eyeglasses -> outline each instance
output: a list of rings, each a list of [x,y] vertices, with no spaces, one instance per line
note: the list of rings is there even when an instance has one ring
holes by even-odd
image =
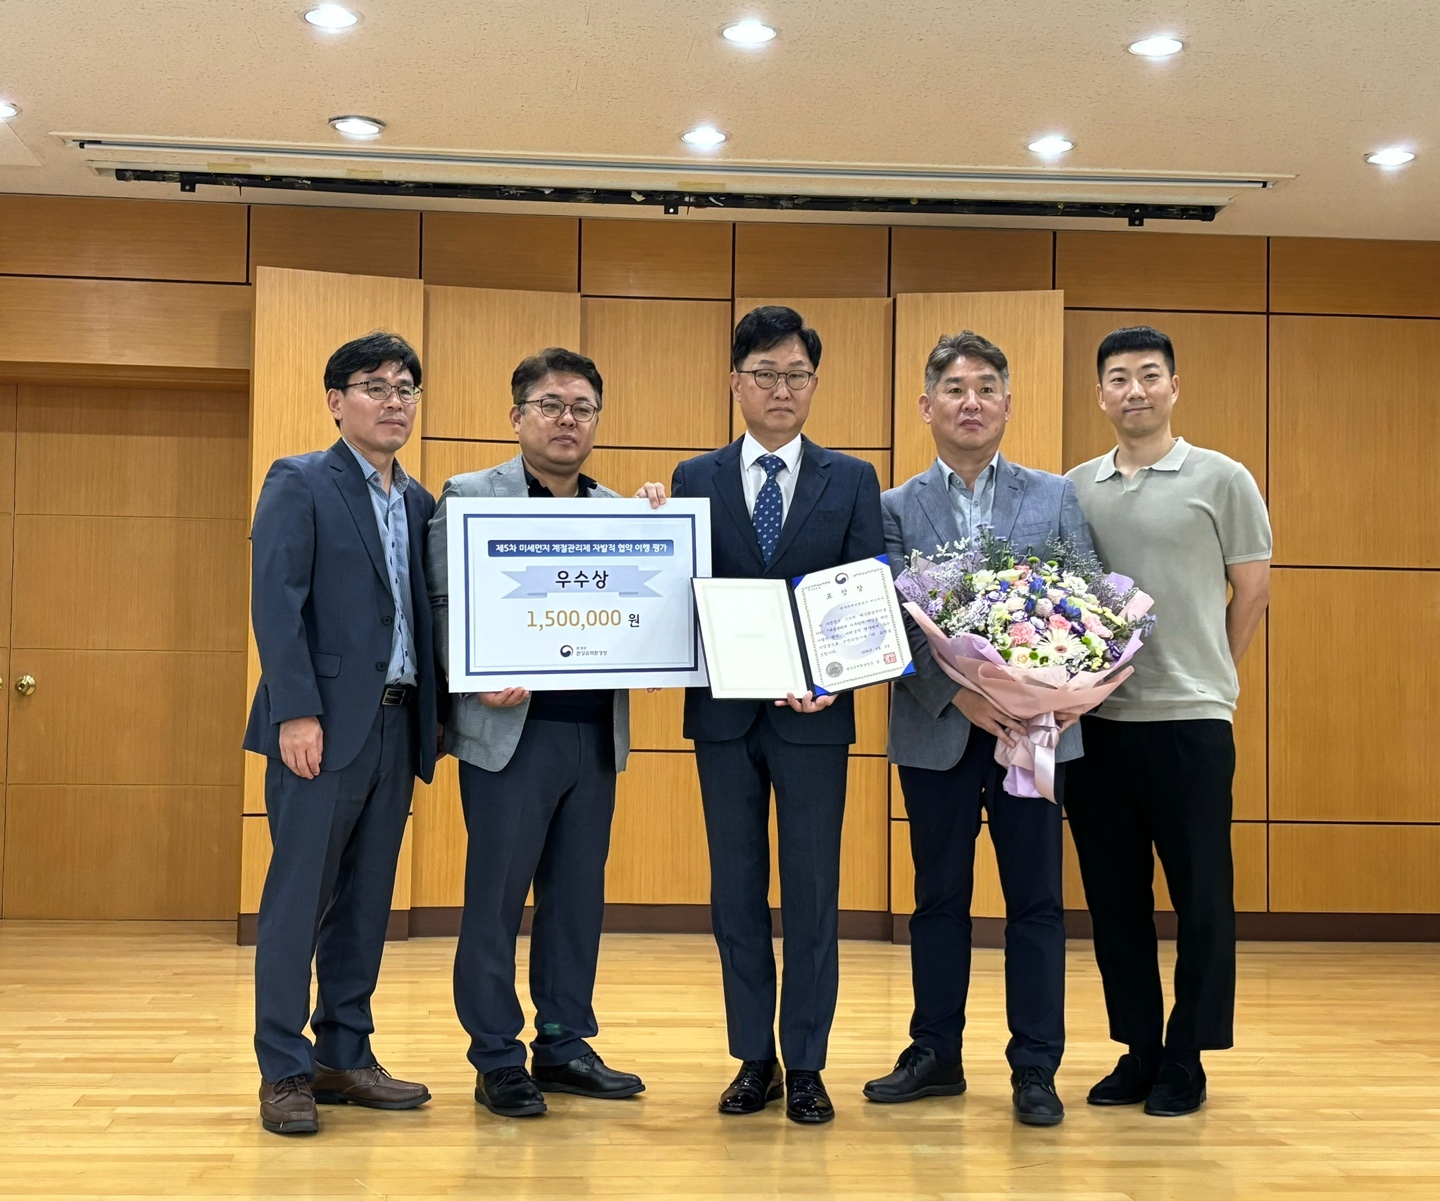
[[[740,374],[751,374],[757,387],[766,391],[773,390],[783,377],[789,390],[795,392],[804,390],[816,377],[817,373],[808,371],[797,370],[781,373],[771,370],[751,370],[736,372]]]
[[[369,398],[376,403],[383,403],[389,400],[392,395],[397,395],[403,404],[412,406],[419,402],[423,391],[421,387],[404,384],[394,387],[384,380],[372,379],[346,385],[346,388],[364,388]]]
[[[544,417],[552,421],[557,421],[568,411],[575,421],[582,424],[591,422],[597,417],[601,406],[589,401],[579,401],[568,404],[552,397],[538,400],[527,400],[519,402],[521,406],[528,405],[539,410]]]

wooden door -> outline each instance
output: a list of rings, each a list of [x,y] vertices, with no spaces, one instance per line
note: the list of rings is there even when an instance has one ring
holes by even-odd
[[[243,393],[21,386],[15,396],[13,470],[13,571],[6,628],[16,671],[5,671],[9,729],[2,911],[9,918],[229,918],[238,884],[246,630],[247,399]]]

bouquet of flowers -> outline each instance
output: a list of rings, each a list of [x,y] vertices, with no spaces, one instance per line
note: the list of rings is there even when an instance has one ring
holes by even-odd
[[[1040,555],[1020,555],[987,528],[974,537],[953,547],[940,547],[929,559],[914,551],[895,583],[909,613],[926,636],[938,666],[957,683],[986,697],[1003,713],[1026,726],[1026,737],[1013,746],[997,740],[996,759],[1007,767],[1005,787],[1012,795],[1054,798],[1054,755],[1060,732],[1057,713],[1073,719],[1097,706],[1134,672],[1127,665],[1154,624],[1150,599],[1126,577],[1105,573],[1096,557],[1059,540],[1051,540]]]

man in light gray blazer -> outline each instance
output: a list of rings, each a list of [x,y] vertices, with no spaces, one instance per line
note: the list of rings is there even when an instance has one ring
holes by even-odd
[[[971,959],[971,904],[975,847],[985,810],[1006,903],[1006,993],[1013,1103],[1021,1123],[1056,1125],[1065,1112],[1053,1085],[1064,1044],[1064,932],[1061,883],[1062,821],[1059,803],[1010,795],[1003,788],[1005,769],[995,762],[997,738],[1013,744],[1025,728],[973,691],[963,690],[937,667],[924,636],[907,618],[917,673],[897,681],[892,693],[888,754],[898,768],[907,813],[915,871],[915,907],[910,923],[914,1004],[910,1042],[891,1073],[864,1086],[870,1101],[893,1103],[965,1091],[961,1049]],[[928,360],[920,413],[936,440],[937,460],[928,470],[881,496],[891,568],[898,573],[912,550],[928,554],[989,527],[1021,553],[1041,549],[1056,536],[1089,553],[1094,548],[1072,484],[1063,477],[1010,464],[998,452],[1011,413],[1008,361],[999,347],[969,330],[941,338]],[[1059,739],[1058,762],[1081,755],[1080,730],[1072,724]],[[1057,769],[1057,797],[1063,798],[1063,765]]]
[[[628,695],[624,690],[539,691],[510,689],[453,697],[446,746],[459,760],[460,790],[468,836],[464,909],[454,972],[456,1011],[471,1040],[469,1059],[478,1072],[475,1100],[497,1115],[517,1118],[545,1113],[544,1090],[607,1099],[629,1097],[644,1090],[640,1077],[608,1068],[586,1041],[598,1031],[592,1000],[604,906],[604,887],[617,772],[624,769],[629,748]],[[592,450],[603,401],[603,380],[589,357],[552,347],[524,360],[513,372],[511,421],[521,453],[499,466],[448,480],[428,529],[427,568],[438,655],[446,660],[449,624],[446,507],[451,497],[616,497],[580,471]],[[530,993],[537,1010],[532,1072],[527,1072],[523,1013],[515,989],[515,954],[526,898],[533,885],[535,903],[530,952]]]

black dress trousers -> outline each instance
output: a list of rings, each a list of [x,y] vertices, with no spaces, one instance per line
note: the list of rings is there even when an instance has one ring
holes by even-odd
[[[1233,1043],[1236,936],[1231,829],[1235,752],[1231,722],[1220,720],[1122,722],[1088,715],[1082,719],[1086,754],[1073,767],[1066,804],[1093,926],[1095,952],[1102,979],[1112,1040],[1148,1050],[1163,1045],[1182,1052],[1229,1048]],[[1175,1003],[1166,1028],[1154,920],[1153,870],[1155,852],[1162,863],[1177,918]]]

